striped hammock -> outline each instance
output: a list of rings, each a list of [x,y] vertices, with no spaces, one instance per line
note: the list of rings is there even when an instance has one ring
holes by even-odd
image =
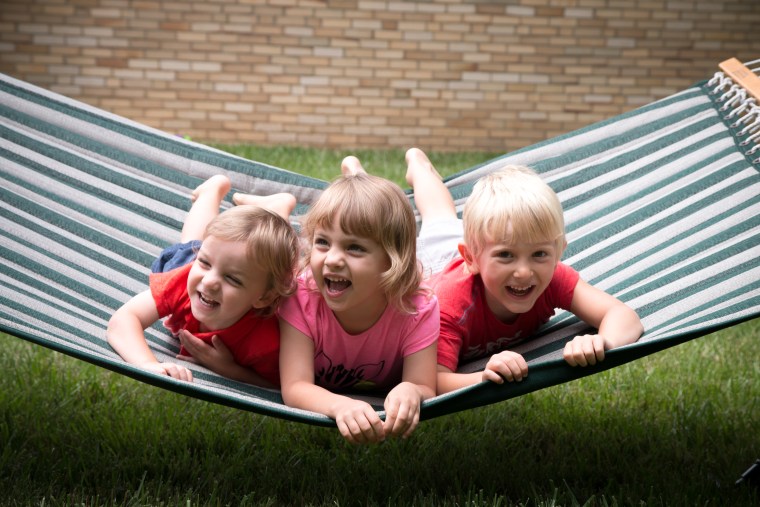
[[[722,71],[710,80],[636,110],[506,155],[445,179],[460,209],[477,178],[506,164],[524,164],[535,168],[559,194],[565,210],[569,245],[562,260],[577,269],[586,280],[626,302],[640,314],[646,331],[637,343],[608,352],[604,362],[594,367],[571,368],[561,358],[565,341],[584,331],[585,325],[566,312],[560,312],[534,337],[515,348],[528,359],[531,374],[523,383],[478,384],[424,402],[422,418],[430,418],[507,399],[606,369],[760,315],[760,156],[740,143],[755,132],[760,113],[751,96]],[[193,384],[149,373],[123,362],[104,339],[110,314],[134,294],[146,288],[149,264],[162,248],[177,239],[189,204],[188,194],[205,178],[222,171],[229,175],[235,190],[262,194],[286,191],[295,194],[300,214],[315,200],[327,182],[233,156],[150,128],[0,74],[0,192],[2,196],[0,228],[0,331],[124,374],[150,384],[198,398],[280,418],[326,426],[335,424],[326,416],[285,406],[278,391],[231,381],[192,363]],[[159,360],[175,360],[179,343],[158,323],[145,332]],[[485,359],[463,364],[461,371],[482,370]],[[382,398],[366,398],[382,413]]]

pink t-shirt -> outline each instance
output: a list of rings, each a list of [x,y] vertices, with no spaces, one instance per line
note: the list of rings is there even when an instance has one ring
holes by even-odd
[[[298,281],[298,291],[283,303],[278,313],[281,318],[314,341],[315,350],[314,367],[316,384],[333,391],[356,390],[387,390],[401,382],[404,358],[427,347],[436,342],[439,332],[438,302],[435,296],[417,295],[412,300],[418,313],[410,315],[402,313],[389,304],[377,323],[363,333],[352,335],[345,331],[318,291],[308,288],[309,282],[302,275]]]
[[[489,309],[485,297],[485,289],[481,277],[465,272],[463,259],[459,257],[448,264],[444,271],[435,277],[435,291],[439,299],[440,309],[441,329],[438,346],[438,363],[455,372],[460,362],[493,354],[528,338],[553,316],[556,308],[569,309],[579,277],[578,273],[569,266],[558,263],[549,286],[539,297],[531,310],[518,316],[514,323],[506,324],[499,321]]]

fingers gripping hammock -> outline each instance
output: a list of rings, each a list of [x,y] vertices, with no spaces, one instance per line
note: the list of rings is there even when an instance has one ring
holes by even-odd
[[[577,269],[585,279],[631,305],[641,316],[647,332],[637,343],[608,352],[602,365],[572,369],[561,359],[564,342],[584,330],[584,325],[566,312],[560,312],[531,339],[516,347],[529,360],[530,374],[526,381],[501,385],[484,383],[425,401],[422,418],[430,418],[504,400],[610,368],[759,315],[760,307],[760,150],[755,138],[760,136],[757,78],[733,58],[710,80],[636,110],[505,155],[446,179],[460,209],[477,178],[508,163],[532,165],[558,193],[565,208],[569,245],[563,260]],[[7,333],[146,382],[179,393],[275,417],[326,426],[334,424],[328,417],[284,406],[279,392],[234,382],[193,364],[193,384],[151,374],[123,362],[104,340],[107,321],[115,309],[147,285],[148,265],[161,248],[177,239],[190,202],[188,195],[205,178],[222,171],[230,176],[235,190],[263,194],[287,191],[297,196],[299,214],[307,209],[327,183],[257,162],[249,161],[169,135],[0,74],[0,255],[0,330]],[[145,332],[159,359],[173,360],[179,345],[159,323]],[[482,369],[485,359],[462,365],[463,372]],[[368,399],[382,412],[382,398]]]

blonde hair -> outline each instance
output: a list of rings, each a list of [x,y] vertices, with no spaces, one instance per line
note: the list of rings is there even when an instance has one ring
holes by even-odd
[[[503,241],[537,243],[548,241],[554,242],[560,254],[564,251],[565,242],[564,223],[562,206],[556,193],[530,168],[523,166],[507,166],[479,179],[465,204],[463,212],[464,242],[475,255],[481,254],[487,241]]]
[[[268,291],[273,290],[276,295],[270,306],[255,310],[259,316],[269,316],[273,314],[284,297],[291,295],[295,290],[295,275],[297,268],[299,248],[298,237],[289,223],[280,216],[266,209],[255,206],[244,205],[231,208],[220,214],[207,225],[204,237],[212,236],[220,240],[246,243],[248,258],[268,274],[266,286]]]
[[[315,228],[331,228],[336,218],[343,233],[371,239],[383,248],[390,261],[390,268],[381,275],[381,287],[391,304],[403,312],[411,314],[416,311],[409,299],[415,294],[421,292],[422,270],[416,258],[416,221],[411,203],[399,186],[385,179],[364,173],[341,177],[334,181],[311,207],[305,216],[302,232],[308,246],[304,261],[305,265],[309,265]]]

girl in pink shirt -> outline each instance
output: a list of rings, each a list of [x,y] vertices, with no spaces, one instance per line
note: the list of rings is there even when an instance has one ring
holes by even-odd
[[[307,243],[306,266],[298,281],[296,294],[284,302],[279,312],[281,336],[280,367],[282,397],[287,405],[324,414],[334,419],[342,435],[351,443],[379,442],[390,436],[408,437],[417,426],[422,401],[435,395],[437,339],[439,332],[439,314],[437,298],[421,287],[422,273],[416,258],[416,222],[410,202],[398,186],[382,178],[367,175],[355,157],[347,157],[342,165],[343,175],[326,189],[306,215],[302,231]],[[343,394],[348,392],[389,391],[384,402],[386,417],[384,423],[370,404]]]

